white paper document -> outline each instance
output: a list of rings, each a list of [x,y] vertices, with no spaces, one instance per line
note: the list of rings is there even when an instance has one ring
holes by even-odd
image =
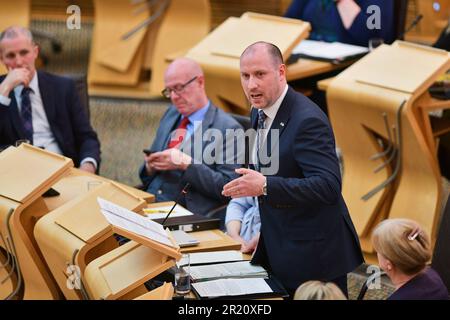
[[[217,297],[234,296],[254,294],[265,293],[272,293],[273,291],[264,279],[260,278],[259,279],[249,278],[243,278],[241,279],[223,279],[194,283],[192,285],[200,297]]]
[[[167,233],[164,229],[163,226],[144,217],[134,212],[101,198],[97,198],[101,211],[109,223],[113,225],[139,235],[164,244],[169,246],[174,247]]]
[[[149,208],[144,208],[143,210],[147,217],[151,219],[152,220],[165,218],[170,211],[173,205],[172,203],[172,205],[164,206],[153,206]],[[193,215],[193,213],[178,204],[177,205],[171,213],[169,217],[177,217]]]
[[[190,265],[206,264],[211,263],[229,262],[236,261],[240,261],[244,260],[243,254],[237,250],[227,250],[225,251],[218,251],[206,252],[190,253]],[[183,265],[187,263],[182,259],[178,262]]]
[[[225,263],[217,264],[213,264],[201,266],[191,266],[190,269],[191,277],[193,281],[200,281],[216,279],[223,278],[236,278],[259,277],[268,277],[268,273],[263,267],[259,266],[251,265],[249,261],[241,261],[237,262]]]
[[[240,251],[236,250],[227,250],[223,251],[219,251],[201,252],[189,253],[190,258],[190,262],[191,266],[197,264],[217,263],[222,262],[240,261],[244,260],[244,257]],[[176,264],[185,265],[186,263],[186,259],[181,258],[181,260]]]
[[[296,46],[292,52],[292,54],[301,54],[312,57],[333,60],[337,59],[337,60],[366,53],[370,50],[365,47],[336,42],[329,43],[327,42],[311,40],[302,40],[300,44]]]

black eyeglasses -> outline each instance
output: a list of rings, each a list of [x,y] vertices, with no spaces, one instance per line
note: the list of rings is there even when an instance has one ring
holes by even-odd
[[[168,87],[163,90],[162,91],[161,93],[164,97],[169,98],[171,97],[171,93],[174,92],[178,94],[182,92],[185,88],[188,85],[197,79],[198,76],[196,76],[194,77],[185,83],[183,84],[176,85],[175,87],[171,88]]]

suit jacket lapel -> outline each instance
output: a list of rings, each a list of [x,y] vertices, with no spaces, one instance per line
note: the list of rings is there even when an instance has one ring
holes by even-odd
[[[264,144],[265,145],[263,150],[267,150],[267,156],[270,158],[283,133],[287,125],[289,120],[292,107],[290,102],[290,98],[292,94],[293,89],[289,88],[279,108],[270,128],[265,141]],[[256,131],[257,125],[257,110],[253,108],[251,115],[252,126]],[[274,132],[274,130],[278,130],[278,139],[272,143],[272,135]]]
[[[19,112],[17,102],[15,96],[14,90],[12,90],[9,97],[11,100],[10,108],[11,118],[12,123],[20,138],[21,139],[25,139],[25,133],[24,133],[22,121]]]
[[[289,88],[287,93],[280,106],[273,122],[269,131],[266,139],[266,143],[270,149],[268,156],[271,156],[272,152],[279,141],[287,125],[289,120],[292,107],[289,101],[292,88]],[[278,130],[278,140],[272,144],[272,136],[271,134],[273,130]]]
[[[196,128],[194,126],[194,130],[191,136],[183,141],[181,146],[183,151],[188,154],[194,157],[195,155],[202,156],[205,145],[209,141],[207,136],[204,137],[204,134],[209,132],[207,131],[213,124],[214,120],[217,110],[217,108],[210,103],[207,111],[206,112],[201,125]],[[198,147],[195,143],[194,139],[198,130],[201,130],[201,136],[198,138],[201,138],[201,150],[197,150],[195,153],[195,148]],[[196,160],[201,160],[200,158]]]
[[[38,72],[38,83],[42,101],[44,109],[46,113],[47,119],[52,130],[55,128],[56,112],[55,96],[53,93],[55,89],[48,80],[42,72]],[[55,135],[59,134],[54,132]]]
[[[162,139],[158,139],[158,144],[156,147],[157,150],[165,150],[167,147],[172,131],[175,130],[178,123],[181,117],[181,116],[173,105],[170,107],[174,109],[168,114],[166,121],[165,119],[165,125],[161,128],[162,130],[161,135]]]

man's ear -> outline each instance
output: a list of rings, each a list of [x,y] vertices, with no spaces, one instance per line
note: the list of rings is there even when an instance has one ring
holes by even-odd
[[[203,75],[199,76],[197,77],[199,78],[197,78],[200,85],[200,86],[204,88],[205,86],[205,79]]]
[[[35,56],[35,60],[38,56],[40,51],[40,47],[36,44],[34,44],[33,48],[33,52]]]
[[[279,73],[280,77],[285,78],[286,76],[286,65],[284,64],[280,64],[279,69]]]

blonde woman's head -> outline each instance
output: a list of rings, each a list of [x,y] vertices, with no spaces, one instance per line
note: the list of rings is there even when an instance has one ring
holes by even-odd
[[[372,244],[378,255],[380,264],[383,270],[389,273],[394,266],[399,271],[407,275],[413,275],[424,269],[431,256],[431,250],[429,237],[416,221],[406,219],[388,219],[381,222],[375,229],[372,235]]]
[[[331,282],[326,283],[319,281],[307,281],[298,287],[294,295],[294,300],[347,300],[347,299],[338,286]]]

